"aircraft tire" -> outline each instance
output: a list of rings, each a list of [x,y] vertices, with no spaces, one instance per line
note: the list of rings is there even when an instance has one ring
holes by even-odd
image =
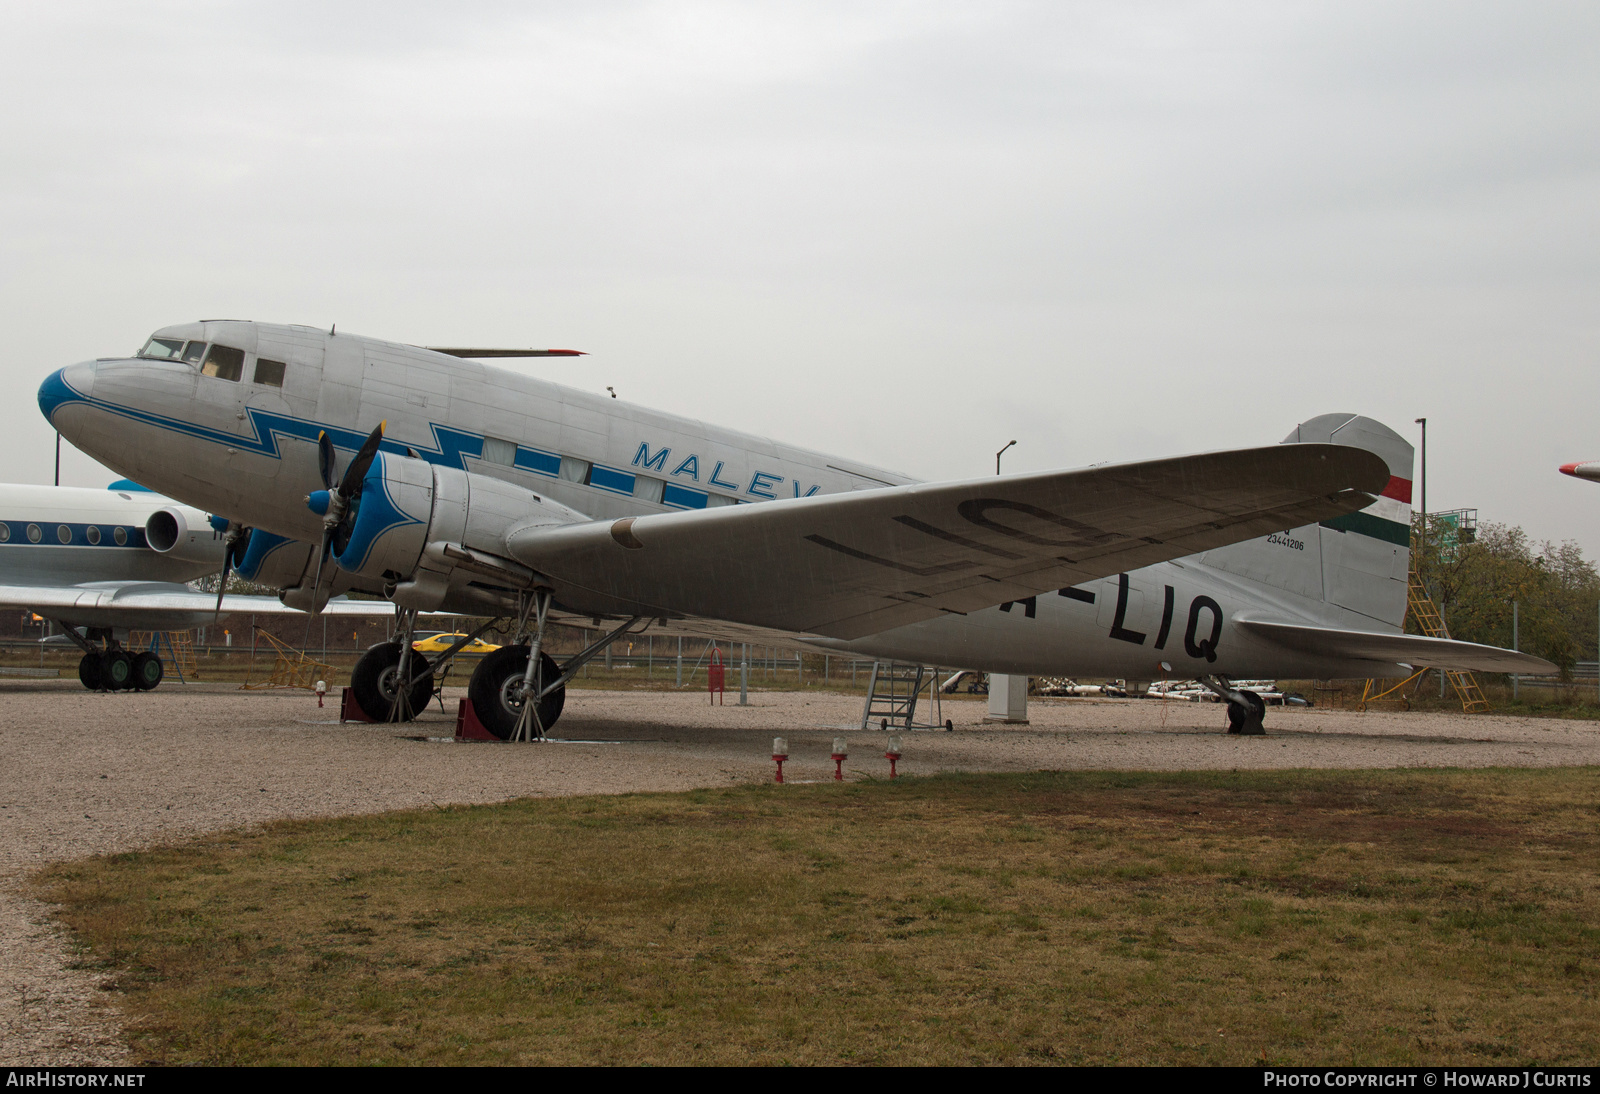
[[[485,656],[469,681],[469,698],[480,723],[492,734],[502,740],[510,740],[521,712],[521,705],[510,698],[513,685],[520,683],[528,664],[528,649],[524,646],[506,646]],[[564,707],[565,689],[563,685],[544,698],[537,707],[540,724],[547,731],[556,723]],[[536,681],[557,679],[561,669],[549,654],[541,652],[541,666]]]
[[[397,680],[401,650],[399,642],[375,644],[365,652],[353,668],[350,685],[353,697],[365,715],[374,722],[389,722],[393,720],[398,699]],[[435,679],[431,672],[413,682],[410,693],[408,720],[425,710],[434,693]]]
[[[101,689],[103,677],[101,654],[97,653],[84,654],[80,662],[78,669],[80,681],[85,688],[92,691],[97,691]]]
[[[102,687],[110,691],[130,689],[134,686],[132,658],[123,649],[107,650],[101,657]]]
[[[164,679],[164,666],[157,655],[149,651],[144,651],[134,656],[132,666],[132,686],[138,690],[147,691],[155,689]]]
[[[1232,702],[1228,702],[1229,733],[1243,735],[1264,735],[1264,717],[1266,710],[1265,701],[1258,695],[1252,692],[1243,692],[1247,706]]]

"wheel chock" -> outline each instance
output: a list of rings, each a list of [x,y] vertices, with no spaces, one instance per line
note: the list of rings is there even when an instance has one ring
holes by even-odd
[[[367,716],[355,700],[352,688],[345,686],[342,691],[340,722],[374,723],[374,720]]]
[[[483,726],[478,717],[470,698],[461,698],[459,703],[455,734],[457,740],[498,741],[499,739]]]

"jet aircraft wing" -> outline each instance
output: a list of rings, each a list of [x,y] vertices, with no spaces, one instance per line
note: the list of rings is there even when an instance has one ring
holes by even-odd
[[[198,623],[209,622],[216,610],[216,594],[199,592],[181,584],[162,582],[111,581],[56,586],[44,585],[0,585],[0,608],[25,608],[48,617],[95,625],[140,626],[141,617],[170,619],[176,615],[193,614]],[[269,596],[225,595],[222,603],[221,614],[304,615]],[[362,601],[337,598],[330,600],[324,612],[338,616],[365,617],[393,615],[394,608],[388,601]]]
[[[1238,619],[1239,627],[1293,650],[1325,656],[1358,659],[1422,668],[1439,666],[1457,670],[1539,674],[1551,674],[1559,671],[1556,665],[1532,655],[1469,642],[1407,634],[1369,632],[1245,619]]]
[[[623,611],[660,616],[693,615],[848,640],[950,613],[960,614],[1363,509],[1386,487],[1390,476],[1384,460],[1363,448],[1325,444],[1281,445],[1117,465],[827,495],[556,527],[512,528],[505,540],[514,559],[550,577],[560,597],[563,583],[614,600]]]

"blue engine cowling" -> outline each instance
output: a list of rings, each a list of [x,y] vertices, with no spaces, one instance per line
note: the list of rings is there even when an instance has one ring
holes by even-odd
[[[511,528],[537,524],[568,524],[589,518],[517,484],[489,476],[431,464],[421,459],[380,452],[374,459],[333,535],[332,558],[341,571],[387,586],[396,603],[434,611],[454,593],[459,599],[468,583],[484,580],[485,574],[464,572],[444,548],[455,545],[508,559],[505,537]],[[320,502],[325,512],[328,498],[314,495],[307,500],[315,512]]]
[[[375,578],[388,574],[408,575],[415,568],[425,544],[433,510],[434,478],[432,466],[424,461],[380,452],[374,459],[335,534],[332,547],[334,561],[345,571]]]

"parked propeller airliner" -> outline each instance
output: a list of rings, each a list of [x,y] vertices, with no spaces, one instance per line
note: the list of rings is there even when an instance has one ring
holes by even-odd
[[[125,649],[127,630],[184,630],[211,622],[219,608],[217,596],[191,589],[184,583],[221,571],[228,546],[224,534],[201,512],[124,481],[107,490],[27,485],[0,485],[0,607],[27,609],[57,624],[85,653],[78,666],[81,683],[92,690],[153,689],[162,681],[165,667],[155,652]],[[220,612],[280,615],[292,610],[272,597],[228,595],[221,599]],[[388,604],[337,599],[328,608],[341,615],[371,616],[393,612]]]
[[[78,448],[134,479],[229,519],[229,535],[249,535],[239,572],[281,588],[284,604],[316,611],[338,581],[389,598],[409,630],[419,610],[516,619],[521,637],[479,664],[468,691],[479,720],[504,739],[538,736],[560,715],[567,678],[613,639],[644,627],[803,643],[817,649],[1018,674],[1096,675],[1141,680],[1200,676],[1228,699],[1235,731],[1260,732],[1262,707],[1230,677],[1381,677],[1413,665],[1539,673],[1553,666],[1514,651],[1405,634],[1412,447],[1382,424],[1347,413],[1307,420],[1279,445],[1081,469],[935,483],[628,404],[463,358],[488,350],[438,351],[314,328],[212,320],[160,329],[135,356],[74,364],[47,377],[38,394],[42,412]],[[377,719],[406,718],[429,698],[438,658],[424,659],[402,640],[369,650],[351,677],[357,701]],[[551,619],[613,628],[561,666],[540,647]]]

